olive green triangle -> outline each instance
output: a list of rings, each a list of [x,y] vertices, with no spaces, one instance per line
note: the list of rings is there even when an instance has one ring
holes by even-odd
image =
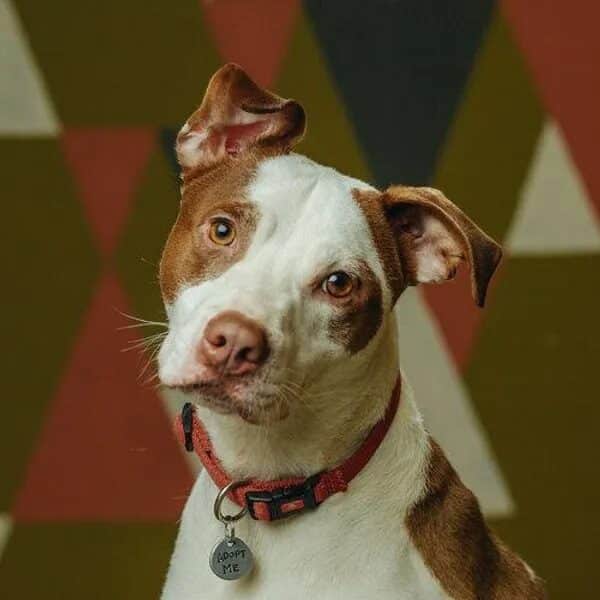
[[[0,428],[0,512],[7,510],[21,480],[41,427],[46,408],[56,390],[62,374],[66,369],[68,357],[99,273],[99,262],[81,206],[57,141],[53,139],[4,140],[0,141],[0,162],[10,167],[3,170],[4,222],[0,247],[4,259],[3,274],[7,287],[5,299],[6,313],[2,329],[3,343],[6,350],[3,354],[3,404]]]
[[[517,204],[521,187],[528,171],[543,122],[543,111],[520,52],[502,15],[496,11],[473,71],[457,114],[441,152],[433,182],[488,232],[499,240],[503,239]]]
[[[66,125],[176,125],[183,122],[201,101],[206,82],[220,64],[217,52],[205,27],[198,0],[178,0],[175,7],[158,0],[106,0],[94,3],[74,1],[62,2],[59,10],[55,3],[35,0],[17,0],[16,5],[33,51],[44,76],[61,121]]]
[[[507,260],[466,373],[466,380],[476,407],[515,500],[517,511],[514,518],[497,521],[494,526],[505,540],[520,553],[547,582],[550,598],[593,598],[597,593],[597,582],[590,578],[600,551],[600,482],[595,461],[600,417],[596,378],[600,353],[600,314],[598,310],[600,254],[511,258]],[[577,548],[575,553],[561,552],[559,548]]]
[[[306,110],[308,123],[307,133],[303,141],[297,148],[298,152],[305,154],[317,162],[333,167],[350,176],[369,181],[371,178],[367,164],[340,96],[324,62],[313,32],[303,13],[298,21],[285,59],[275,89],[279,95],[298,100]]]
[[[176,529],[174,525],[159,524],[73,523],[39,523],[33,524],[17,523],[8,542],[5,553],[0,562],[0,597],[34,600],[65,600],[79,598],[90,600],[146,600],[159,597],[167,569]],[[32,576],[32,565],[35,565],[35,576]]]
[[[135,197],[133,209],[126,224],[116,252],[117,268],[122,282],[133,304],[132,309],[137,317],[152,320],[164,320],[164,312],[158,282],[158,266],[162,250],[171,227],[175,220],[179,204],[178,180],[170,169],[162,149],[157,145],[148,163]]]

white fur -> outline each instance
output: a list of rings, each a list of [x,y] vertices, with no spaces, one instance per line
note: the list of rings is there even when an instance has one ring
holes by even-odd
[[[264,161],[248,192],[249,198],[259,208],[260,218],[252,242],[243,260],[235,264],[219,277],[185,288],[174,303],[167,308],[170,326],[169,333],[159,353],[159,373],[162,382],[168,385],[181,384],[202,374],[195,358],[195,350],[208,320],[221,311],[235,309],[265,325],[278,358],[277,362],[284,368],[306,369],[308,365],[334,353],[342,354],[341,349],[331,343],[326,328],[332,309],[302,293],[312,278],[321,270],[350,269],[357,260],[365,260],[381,281],[385,279],[365,218],[351,196],[351,190],[356,187],[367,188],[366,184],[319,165],[299,155],[291,155]],[[389,293],[386,299],[389,308]]]
[[[405,513],[422,492],[427,454],[427,439],[410,391],[405,383],[400,409],[390,432],[366,468],[352,482],[347,492],[332,496],[315,511],[277,523],[257,522],[247,518],[238,524],[235,532],[252,548],[258,566],[253,574],[237,582],[225,582],[215,577],[208,567],[208,554],[214,543],[223,536],[223,527],[212,516],[212,506],[217,490],[205,471],[200,476],[186,505],[162,600],[234,599],[265,600],[317,598],[327,600],[363,600],[370,598],[397,600],[431,600],[448,598],[411,543],[404,524]],[[238,508],[228,504],[228,511],[235,512]]]
[[[350,195],[353,188],[369,186],[293,154],[263,162],[248,193],[260,212],[258,227],[246,256],[217,279],[185,288],[169,309],[170,331],[159,358],[161,380],[173,384],[199,375],[193,352],[208,320],[219,311],[235,308],[264,323],[276,350],[270,382],[296,376],[302,387],[302,395],[286,419],[265,426],[248,424],[235,415],[221,415],[199,405],[198,410],[224,468],[235,477],[277,478],[286,475],[309,475],[341,463],[360,443],[385,411],[397,373],[396,325],[390,305],[391,295],[383,285],[385,314],[379,331],[365,348],[353,356],[329,339],[326,328],[331,308],[302,291],[319,270],[348,269],[357,260],[365,260],[382,283],[386,280],[365,217]],[[212,507],[218,489],[203,471],[186,505],[162,600],[238,599],[243,600],[357,599],[431,600],[447,598],[411,543],[404,522],[408,510],[423,492],[429,441],[405,380],[400,407],[389,433],[364,470],[351,483],[347,492],[333,495],[315,511],[274,523],[257,522],[245,517],[237,526],[237,534],[251,547],[258,565],[251,575],[237,582],[220,581],[209,569],[208,556],[213,544],[223,536],[223,526],[213,518]]]

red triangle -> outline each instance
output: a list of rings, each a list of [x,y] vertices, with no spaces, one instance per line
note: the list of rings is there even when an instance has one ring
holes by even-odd
[[[173,435],[170,423],[156,394],[148,387],[142,387],[137,380],[140,369],[140,357],[133,352],[121,352],[131,338],[130,330],[118,331],[124,320],[117,310],[127,311],[127,303],[115,277],[107,274],[101,281],[83,326],[68,368],[41,433],[37,449],[30,462],[24,484],[18,494],[12,513],[15,519],[22,521],[41,520],[175,520],[180,514],[183,503],[192,483],[192,477]]]
[[[470,277],[468,268],[461,268],[455,279],[440,285],[426,285],[421,288],[425,300],[434,314],[458,369],[463,372],[466,367],[473,347],[477,338],[477,334],[485,316],[486,309],[477,308],[472,295]],[[502,275],[500,267],[495,274],[488,290],[486,302],[486,308],[490,305],[493,299],[495,285]]]
[[[273,85],[286,50],[299,9],[299,0],[255,0],[251,2],[244,0],[218,0],[213,2],[202,1],[201,3],[207,23],[213,32],[216,44],[223,59],[240,64],[258,84],[267,87]]]
[[[600,170],[597,165],[598,143],[600,136],[600,120],[597,115],[600,104],[600,69],[597,61],[600,56],[600,37],[597,32],[600,19],[600,3],[596,0],[581,0],[575,4],[568,2],[537,3],[518,0],[503,0],[503,6],[507,19],[513,28],[520,46],[531,68],[536,82],[547,109],[560,124],[575,162],[587,185],[592,201],[600,217]]]
[[[107,258],[113,252],[122,226],[129,213],[138,181],[155,143],[155,132],[151,129],[129,128],[108,129],[104,128],[84,128],[82,129],[68,129],[63,133],[62,142],[66,160],[75,179],[91,225],[101,250]]]

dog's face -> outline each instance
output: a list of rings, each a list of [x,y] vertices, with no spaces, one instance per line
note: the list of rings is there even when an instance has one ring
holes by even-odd
[[[329,369],[367,357],[401,292],[407,285],[451,279],[461,261],[470,263],[475,300],[482,305],[490,278],[500,258],[500,248],[438,191],[427,188],[392,187],[384,193],[288,151],[304,133],[304,111],[295,101],[287,101],[256,87],[238,67],[229,64],[212,78],[202,105],[191,117],[178,135],[177,150],[183,173],[182,200],[179,215],[165,247],[160,268],[161,287],[169,320],[169,332],[159,354],[159,375],[164,384],[197,392],[198,398],[219,412],[236,413],[248,421],[266,423],[287,417],[303,386]]]

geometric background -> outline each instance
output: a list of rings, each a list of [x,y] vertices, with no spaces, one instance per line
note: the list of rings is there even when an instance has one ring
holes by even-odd
[[[398,305],[402,360],[429,426],[481,500],[493,527],[547,579],[551,598],[594,598],[600,582],[595,559],[600,553],[600,485],[597,478],[598,366],[600,351],[600,171],[597,160],[600,133],[599,4],[593,1],[391,0],[248,0],[176,1],[0,0],[0,150],[4,204],[5,299],[2,418],[0,422],[0,596],[33,599],[145,599],[159,596],[182,504],[194,474],[171,433],[169,405],[141,372],[149,357],[122,351],[140,336],[123,313],[163,321],[156,279],[156,261],[178,205],[177,176],[172,149],[174,134],[200,101],[208,78],[224,61],[238,62],[261,84],[302,102],[309,116],[308,134],[298,151],[379,186],[397,182],[438,186],[507,249],[484,312],[473,307],[465,274],[445,286],[410,291]]]

